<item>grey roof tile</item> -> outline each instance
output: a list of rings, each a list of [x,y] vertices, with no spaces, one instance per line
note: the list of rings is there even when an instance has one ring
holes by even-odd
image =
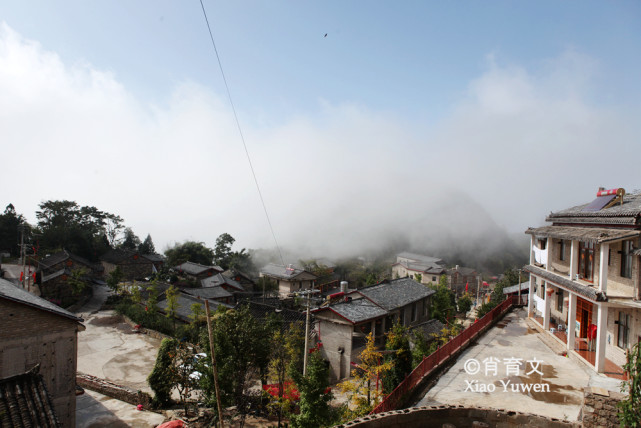
[[[18,426],[49,427],[61,427],[54,408],[52,400],[42,376],[35,369],[25,373],[5,378],[0,380],[0,426],[5,427]]]
[[[388,280],[376,285],[361,289],[359,292],[386,310],[393,310],[422,299],[436,293],[432,289],[409,278],[399,278],[401,279]]]
[[[68,318],[79,323],[83,321],[83,319],[64,309],[42,298],[35,296],[24,290],[16,286],[12,283],[3,279],[0,279],[0,298],[2,298],[27,305],[39,309],[58,315]]]
[[[317,277],[311,273],[293,266],[291,268],[286,266],[270,263],[263,267],[260,271],[260,273],[266,276],[274,277],[284,279],[293,279],[302,274],[305,273],[314,278]]]

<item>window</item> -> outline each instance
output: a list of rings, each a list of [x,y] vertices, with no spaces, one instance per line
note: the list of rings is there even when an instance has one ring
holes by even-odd
[[[559,245],[560,245],[559,254],[559,260],[564,261],[566,260],[565,254],[566,248],[565,240],[561,239]]]
[[[594,259],[595,245],[594,243],[579,242],[579,267],[578,272],[581,278],[587,281],[593,282]]]
[[[435,282],[437,281],[437,277],[436,276],[432,276],[432,281]]]
[[[632,264],[633,254],[632,255],[633,248],[633,242],[629,240],[622,242],[621,261],[621,269],[620,273],[621,277],[630,278],[632,277]]]
[[[412,322],[416,321],[417,319],[417,303],[415,303],[412,305],[411,314],[411,318]]]
[[[429,315],[429,298],[425,298],[423,301],[423,316],[425,317]]]
[[[563,312],[563,308],[564,294],[562,289],[558,289],[557,294],[557,311],[562,312]]]
[[[618,335],[617,346],[626,350],[629,346],[629,335],[630,319],[630,315],[619,311],[618,330]]]
[[[607,263],[609,267],[611,264],[611,249],[608,249],[608,263]]]

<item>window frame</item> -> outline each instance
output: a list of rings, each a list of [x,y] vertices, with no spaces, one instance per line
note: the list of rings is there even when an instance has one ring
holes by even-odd
[[[617,333],[617,346],[622,349],[628,349],[630,345],[630,326],[631,316],[621,310],[619,313]]]
[[[623,278],[632,278],[632,272],[633,250],[633,240],[626,240],[621,242],[621,252],[620,250],[621,257],[620,276]]]

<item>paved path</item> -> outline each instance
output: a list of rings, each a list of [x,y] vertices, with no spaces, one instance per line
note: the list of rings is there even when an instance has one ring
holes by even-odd
[[[78,372],[93,375],[128,387],[134,390],[151,391],[147,384],[146,379],[153,367],[160,344],[159,340],[143,334],[135,333],[131,327],[120,320],[119,316],[113,311],[98,311],[110,291],[104,286],[94,286],[94,294],[91,300],[77,312],[84,318],[85,331],[79,333],[78,354]]]
[[[134,405],[108,397],[97,392],[86,390],[83,395],[77,396],[76,401],[77,410],[76,413],[76,428],[110,427],[115,428],[123,428],[127,427],[146,428],[155,427],[162,423],[165,418],[163,415],[147,411],[138,411]]]
[[[578,420],[583,401],[583,387],[600,385],[618,391],[618,383],[614,384],[609,378],[595,373],[584,365],[551,350],[540,338],[539,334],[527,326],[525,309],[514,310],[463,353],[449,371],[442,376],[434,387],[415,406],[421,406],[443,404],[486,407],[518,411],[574,421]],[[509,371],[511,365],[504,359],[518,358],[517,372]],[[496,375],[487,362],[489,358],[500,360],[496,365]],[[473,363],[465,364],[473,359],[479,362],[479,372],[474,374],[476,368]],[[541,363],[527,363],[535,359]],[[538,364],[537,371],[531,370]]]

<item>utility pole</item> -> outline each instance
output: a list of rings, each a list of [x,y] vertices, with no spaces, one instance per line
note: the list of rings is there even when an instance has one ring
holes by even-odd
[[[307,370],[308,348],[309,336],[310,314],[310,303],[311,291],[310,289],[307,293],[306,291],[307,297],[306,322],[305,329],[305,340],[304,351],[303,372],[303,376],[305,376]]]
[[[477,281],[478,283],[477,288],[476,305],[478,308],[479,302],[479,292],[481,285],[481,275],[477,276]]]
[[[218,412],[219,418],[220,428],[224,428],[223,416],[218,380],[218,374],[215,356],[213,336],[213,332],[210,315],[209,302],[206,298],[205,301],[205,305],[207,322],[211,356],[213,370],[215,389]]]
[[[24,242],[24,231],[25,227],[23,223],[18,226],[18,230],[20,231],[21,235],[20,250],[22,262],[21,283],[23,289],[25,289],[25,282],[26,276],[25,272],[26,262],[26,252]]]
[[[519,278],[518,295],[518,303],[520,306],[521,302],[521,269],[518,269],[519,274]]]

